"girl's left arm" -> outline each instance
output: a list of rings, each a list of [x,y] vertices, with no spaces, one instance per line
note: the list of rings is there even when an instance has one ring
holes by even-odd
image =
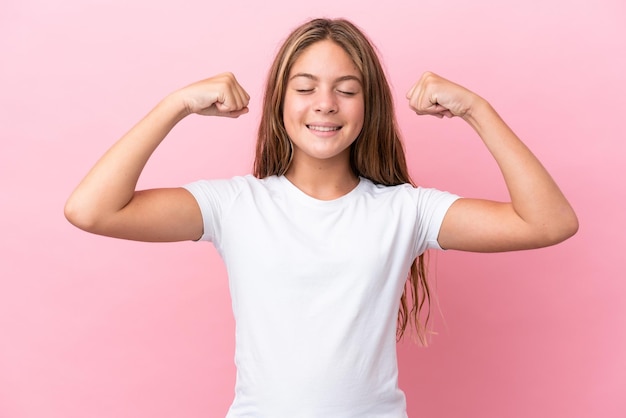
[[[425,73],[407,94],[410,106],[418,115],[431,115],[439,117],[461,117],[476,131],[496,161],[503,175],[510,197],[510,202],[500,202],[478,199],[459,198],[448,210],[441,227],[438,240],[441,248],[481,252],[494,252],[538,248],[556,244],[574,235],[578,229],[578,222],[575,212],[553,179],[540,162],[500,117],[487,101],[463,87],[431,73]]]

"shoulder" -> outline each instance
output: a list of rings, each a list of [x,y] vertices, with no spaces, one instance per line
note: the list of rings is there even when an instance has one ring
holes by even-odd
[[[386,198],[409,199],[416,203],[428,201],[452,198],[454,199],[459,197],[446,191],[428,187],[417,186],[407,183],[389,186],[375,183],[368,179],[362,177],[361,182],[363,192],[376,198]]]
[[[258,210],[260,203],[271,201],[271,192],[268,192],[268,188],[274,180],[269,178],[259,179],[251,175],[246,175],[225,179],[197,180],[182,187],[193,195],[200,209],[203,219],[204,233],[201,239],[216,242],[220,240],[223,221],[229,219],[234,212],[246,215]]]
[[[386,210],[402,211],[404,214],[412,213],[418,218],[430,217],[435,213],[440,214],[445,213],[449,208],[459,197],[459,196],[452,193],[434,188],[417,186],[417,187],[407,183],[398,185],[388,186],[376,184],[366,179],[362,179],[363,191],[362,195],[366,200],[371,201],[372,205],[380,205]]]
[[[268,184],[272,182],[271,178],[260,179],[250,175],[243,176],[237,176],[226,179],[201,179],[182,186],[193,193],[191,194],[200,193],[238,194],[246,190],[255,190],[267,188]]]

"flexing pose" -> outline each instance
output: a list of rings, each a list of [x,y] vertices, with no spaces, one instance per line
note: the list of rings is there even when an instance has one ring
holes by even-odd
[[[197,82],[168,95],[97,162],[66,202],[65,214],[71,223],[87,231],[108,236],[145,241],[211,240],[227,265],[236,327],[237,384],[228,417],[406,417],[405,394],[397,387],[396,340],[411,322],[423,338],[425,331],[419,310],[429,295],[422,255],[426,250],[439,248],[484,252],[509,251],[554,245],[573,235],[578,227],[576,215],[547,171],[482,97],[433,73],[425,73],[407,92],[407,105],[419,115],[463,118],[477,133],[499,166],[511,197],[509,203],[463,198],[439,190],[416,187],[408,176],[403,147],[398,134],[390,89],[377,56],[365,35],[349,21],[316,19],[294,29],[281,48],[269,72],[263,106],[253,174],[224,180],[203,180],[178,188],[136,190],[137,181],[148,159],[174,126],[190,114],[237,117],[248,113],[249,95],[230,72]]]

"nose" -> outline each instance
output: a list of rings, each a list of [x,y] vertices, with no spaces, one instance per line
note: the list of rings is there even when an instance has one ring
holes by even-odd
[[[325,114],[334,113],[338,112],[338,104],[334,92],[330,90],[321,90],[316,93],[315,110],[316,112]]]

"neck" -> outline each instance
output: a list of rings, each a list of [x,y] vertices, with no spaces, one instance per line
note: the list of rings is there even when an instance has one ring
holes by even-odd
[[[345,195],[354,189],[358,185],[359,180],[352,170],[348,161],[341,163],[326,161],[306,161],[294,159],[285,176],[288,180],[302,191],[310,196],[320,200],[333,200]]]

